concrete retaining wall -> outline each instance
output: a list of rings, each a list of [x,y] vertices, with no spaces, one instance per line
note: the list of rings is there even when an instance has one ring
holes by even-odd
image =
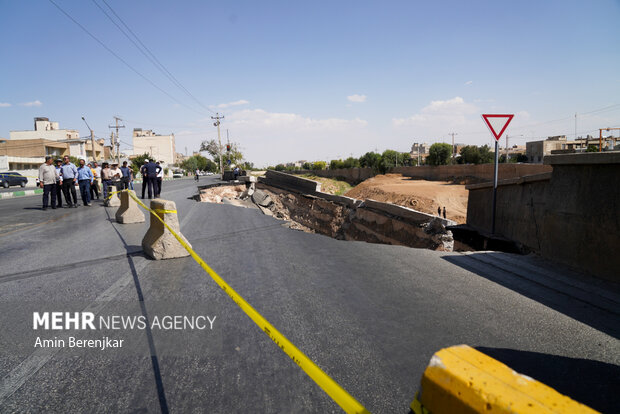
[[[269,190],[287,212],[292,220],[318,233],[327,235],[334,238],[424,248],[435,250],[452,251],[454,246],[452,233],[444,228],[448,225],[456,225],[453,221],[440,218],[405,207],[373,200],[362,201],[343,196],[338,196],[320,192],[320,183],[285,173],[268,171],[266,177],[260,179],[257,188]]]
[[[265,177],[262,177],[260,181],[267,185],[303,193],[314,193],[321,190],[321,184],[315,181],[295,176],[295,175],[285,173],[272,170],[267,170]]]
[[[600,277],[620,282],[620,256],[617,251],[620,241],[620,153],[603,153],[565,154],[545,157],[545,164],[552,169],[552,173],[532,176],[500,182],[498,186],[497,203],[496,232],[523,245],[549,259],[563,263]],[[491,227],[492,184],[468,185],[469,192],[467,224],[480,231],[489,232]]]
[[[468,183],[478,183],[493,180],[493,164],[467,165],[460,165],[433,166],[407,167],[398,167],[390,169],[389,173],[396,173],[408,177],[423,179],[431,181],[451,181],[455,180],[464,181]],[[318,170],[306,171],[292,171],[291,174],[313,174],[320,177],[339,179],[347,182],[352,185],[356,185],[363,181],[376,175],[372,168],[352,168],[350,169]],[[551,167],[547,165],[537,164],[509,164],[500,164],[498,173],[499,179],[508,179],[547,172],[551,172]]]
[[[404,176],[432,181],[442,181],[463,180],[469,183],[476,183],[489,181],[493,181],[494,168],[494,164],[464,165],[458,165],[432,166],[406,167],[392,168],[390,172],[402,174]],[[505,179],[517,178],[523,176],[551,172],[552,168],[548,165],[534,164],[499,164],[498,176],[500,180]]]
[[[341,180],[353,185],[359,184],[361,182],[376,175],[372,168],[350,168],[351,169],[315,170],[310,171],[306,170],[291,171],[290,174],[312,174],[321,177]]]

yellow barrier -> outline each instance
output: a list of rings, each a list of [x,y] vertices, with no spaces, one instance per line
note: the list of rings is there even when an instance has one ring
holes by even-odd
[[[182,238],[161,219],[157,213],[142,203],[134,194],[129,193],[132,198],[142,207],[158,218],[191,255],[191,256],[220,287],[267,335],[280,349],[284,352],[347,413],[370,413],[357,400],[328,375],[281,333],[257,311],[211,268],[206,263]]]
[[[517,373],[507,366],[467,345],[461,345],[443,349],[434,354],[422,377],[420,392],[416,396],[410,407],[415,414],[480,413],[518,414],[533,413],[561,414],[566,413],[597,413],[594,410],[561,394],[542,383],[524,375]]]

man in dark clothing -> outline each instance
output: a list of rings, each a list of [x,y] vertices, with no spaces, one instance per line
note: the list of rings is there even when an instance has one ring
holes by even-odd
[[[76,183],[77,185],[77,168],[74,164],[70,162],[69,156],[63,156],[63,163],[61,167],[61,183],[66,202],[68,207],[71,207],[78,208],[77,195],[75,188]]]
[[[55,160],[56,165],[56,169],[58,173],[58,178],[56,182],[55,188],[56,194],[56,206],[54,207],[62,208],[62,202],[63,190],[61,178],[61,172],[62,160],[60,159]]]
[[[129,189],[129,185],[131,178],[131,171],[129,167],[127,165],[127,161],[124,161],[121,168],[120,168],[122,172],[121,185],[121,189]]]
[[[146,171],[146,164],[150,161],[147,159],[145,159],[142,166],[140,168],[140,172],[142,176],[142,183],[141,198],[144,199],[145,197],[145,193],[147,185],[148,179]]]
[[[443,218],[446,219],[446,208],[444,205],[443,210]]]
[[[161,171],[161,167],[156,164],[157,163],[151,162],[147,162],[143,168],[145,169],[147,177],[148,193],[149,199],[152,199],[154,194],[157,198],[158,191],[157,182],[157,174]]]
[[[438,207],[438,211],[437,209],[438,213],[438,216],[441,217],[441,207]]]

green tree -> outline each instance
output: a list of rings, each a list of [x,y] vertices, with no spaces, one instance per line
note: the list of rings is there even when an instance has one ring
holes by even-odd
[[[338,159],[339,160],[331,160],[329,166],[330,169],[340,169],[344,168],[344,163],[342,160]]]
[[[150,154],[151,153],[143,153],[145,154],[135,156],[131,161],[130,166],[133,172],[135,178],[139,176],[139,170],[140,168],[143,164],[145,159],[153,160]]]
[[[278,171],[282,171],[286,170],[286,166],[283,164],[279,164],[275,166],[275,170]]]
[[[217,165],[212,161],[205,157],[201,155],[197,154],[192,156],[185,160],[181,163],[180,167],[189,172],[192,173],[197,169],[201,171],[217,171]]]
[[[376,171],[378,171],[380,167],[381,159],[381,154],[374,152],[368,152],[361,157],[360,157],[359,161],[361,167],[368,168],[372,168]]]
[[[598,146],[590,144],[587,148],[586,151],[587,152],[597,152],[599,151]]]
[[[230,143],[231,150],[227,151],[224,145],[220,154],[220,148],[218,144],[215,140],[210,140],[201,142],[200,151],[205,151],[209,153],[214,161],[218,166],[219,170],[220,155],[224,166],[225,170],[231,168],[230,165],[237,165],[242,164],[244,159],[238,143],[234,142]],[[228,160],[232,162],[228,165]]]
[[[479,162],[480,164],[493,163],[494,161],[494,151],[492,152],[489,146],[485,144],[479,148],[480,159]]]
[[[429,154],[426,161],[430,165],[447,165],[450,159],[452,148],[451,144],[441,143],[436,143],[431,146],[429,150]]]
[[[513,159],[515,159],[515,162],[520,163],[527,163],[528,161],[528,159],[526,155],[524,154],[518,154],[517,156],[512,158]]]
[[[473,145],[469,145],[464,147],[460,149],[460,156],[457,161],[460,164],[479,164],[480,160],[480,152],[478,147]]]
[[[308,162],[305,162],[304,164],[303,162],[302,169],[307,170],[311,170],[312,168],[312,164]]]
[[[343,163],[343,168],[359,168],[360,166],[360,164],[359,159],[352,157],[348,157],[350,158],[345,159]]]
[[[327,163],[324,161],[317,161],[312,164],[312,170],[325,170],[327,166]]]

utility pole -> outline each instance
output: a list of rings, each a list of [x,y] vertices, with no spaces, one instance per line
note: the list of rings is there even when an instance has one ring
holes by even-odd
[[[85,123],[90,131],[91,143],[92,153],[93,161],[96,162],[95,142],[94,137],[94,132],[90,127],[86,121],[84,116],[82,116],[82,119]]]
[[[223,168],[222,149],[221,139],[220,132],[220,119],[224,119],[224,116],[219,117],[219,113],[218,112],[214,118],[213,116],[210,118],[215,120],[214,124],[217,128],[218,134],[219,156],[220,160],[219,164],[220,164],[221,179],[223,180],[224,172]]]
[[[508,134],[506,134],[506,138],[505,159],[505,163],[508,163],[508,142],[509,138]]]
[[[449,133],[451,134],[447,134],[452,136],[452,159],[451,163],[454,164],[455,154],[455,150],[454,146],[455,146],[454,140],[454,136],[459,134],[455,133]]]
[[[417,166],[420,166],[420,145],[422,144],[418,143],[417,144]]]
[[[116,135],[115,140],[111,143],[113,151],[114,151],[114,147],[116,146],[115,155],[116,153],[117,162],[120,163],[120,147],[119,132],[119,128],[125,128],[125,126],[123,125],[119,125],[119,121],[122,121],[122,119],[116,116],[114,116],[115,121],[115,125],[109,125],[109,128],[114,128],[116,131]]]

